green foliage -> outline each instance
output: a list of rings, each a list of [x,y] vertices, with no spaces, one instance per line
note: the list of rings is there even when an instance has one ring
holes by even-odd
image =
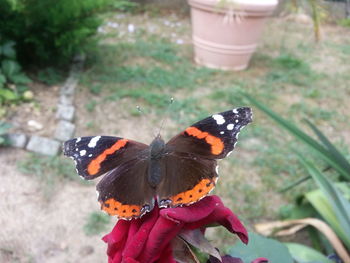
[[[39,71],[37,75],[38,80],[48,85],[53,85],[61,83],[63,80],[64,82],[64,77],[65,77],[63,73],[57,69],[51,67],[47,67],[47,68],[40,70]]]
[[[132,12],[136,10],[139,6],[139,4],[137,3],[126,0],[114,0],[113,4],[112,5],[116,11],[127,12]]]
[[[0,105],[8,103],[12,103],[16,102],[21,99],[21,96],[24,91],[28,89],[26,85],[31,81],[22,71],[21,67],[17,61],[15,47],[15,42],[11,41],[3,41],[0,37]]]
[[[107,229],[107,226],[110,221],[110,217],[107,215],[100,212],[92,212],[89,216],[86,223],[83,228],[86,235],[90,236],[95,235],[96,235]]]
[[[7,143],[6,136],[4,136],[8,133],[7,132],[11,127],[11,125],[5,122],[1,121],[0,122],[0,146],[6,145]]]
[[[94,59],[87,62],[90,67],[83,76],[82,81],[89,89],[94,94],[106,94],[102,100],[95,100],[88,103],[85,106],[88,111],[93,111],[96,105],[105,101],[117,101],[123,98],[130,98],[138,104],[143,103],[151,106],[157,113],[162,114],[169,103],[169,99],[177,92],[193,90],[207,81],[216,72],[213,70],[194,67],[190,62],[179,55],[175,45],[163,39],[157,39],[153,37],[148,37],[145,39],[139,38],[133,43],[119,43],[113,46],[105,45],[96,51]],[[200,103],[196,99],[190,98],[176,99],[173,104],[171,112],[177,120],[179,112],[184,112],[187,119],[181,121],[188,121],[194,117],[205,112]],[[127,63],[130,61],[138,61],[135,63]],[[132,114],[136,114],[133,110]]]
[[[309,65],[304,61],[290,54],[282,54],[274,59],[272,64],[275,69],[269,73],[266,77],[268,82],[272,82],[284,84],[286,83],[290,83],[297,86],[307,86],[310,82],[318,77],[316,73],[312,71]]]
[[[342,240],[346,246],[350,249],[350,203],[348,198],[338,189],[336,185],[326,178],[326,176],[321,172],[311,163],[305,160],[300,155],[300,159],[319,187],[320,192],[316,192],[317,197],[315,199],[315,192],[307,193],[306,192],[306,196],[310,202],[313,206],[324,219],[329,223],[332,228]],[[349,192],[350,190],[349,185],[343,184],[343,187]]]
[[[85,106],[85,107],[89,112],[93,112],[97,104],[98,103],[94,100],[90,100]]]
[[[314,124],[307,120],[305,121],[317,137],[318,141],[307,134],[289,121],[284,119],[276,113],[250,96],[246,94],[248,100],[297,138],[304,144],[308,146],[315,154],[315,156],[320,158],[327,164],[327,169],[322,172],[303,154],[295,151],[300,161],[306,169],[309,174],[297,182],[300,183],[305,180],[311,178],[315,181],[320,189],[303,194],[314,209],[309,209],[308,213],[312,212],[312,216],[321,216],[332,228],[350,250],[350,203],[348,195],[350,191],[349,184],[344,183],[340,184],[336,184],[328,179],[332,174],[326,174],[326,170],[332,170],[338,173],[341,180],[350,181],[350,163],[346,158],[329,140]],[[310,216],[305,214],[305,209],[308,205],[304,203],[299,203],[299,206],[291,208],[288,212],[291,217]],[[284,189],[294,188],[298,183],[294,183]],[[339,185],[342,189],[342,192],[339,188]]]
[[[295,125],[289,121],[284,119],[276,113],[267,107],[257,101],[252,97],[246,94],[247,99],[257,107],[265,113],[294,136],[310,148],[319,157],[327,163],[331,167],[335,170],[346,180],[350,180],[350,163],[346,159],[326,137],[311,123],[308,120],[307,123],[315,133],[318,137],[320,142],[314,139],[301,130]]]
[[[289,250],[290,253],[296,262],[305,263],[310,263],[314,262],[323,263],[332,263],[333,261],[329,259],[322,254],[318,252],[318,251],[304,245],[303,245],[296,243],[285,243],[285,244]]]
[[[282,243],[276,240],[264,237],[254,233],[250,232],[249,235],[249,243],[246,245],[240,242],[236,242],[234,246],[229,249],[229,254],[235,257],[241,258],[245,262],[253,262],[253,260],[260,257],[264,257],[268,259],[270,263],[293,263],[293,259],[286,246]]]
[[[343,19],[338,22],[338,24],[344,27],[349,27],[350,29],[350,18],[345,18],[347,19]]]
[[[51,0],[0,0],[0,8],[2,18],[0,22],[0,34],[9,39],[13,39],[17,44],[17,52],[21,61],[30,64],[40,65],[58,63],[67,63],[71,59],[72,55],[83,51],[87,44],[92,43],[88,40],[96,33],[98,27],[102,22],[98,15],[103,9],[110,5],[111,0],[63,0],[59,1]]]

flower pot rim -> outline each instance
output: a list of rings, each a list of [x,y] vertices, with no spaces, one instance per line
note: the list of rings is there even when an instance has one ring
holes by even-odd
[[[216,5],[224,4],[222,5],[229,4],[237,4],[238,6],[241,5],[249,5],[268,6],[274,6],[278,4],[278,0],[196,0],[194,1],[201,2],[205,2],[212,3]]]
[[[261,15],[268,15],[272,13],[278,4],[278,0],[187,0],[189,5],[193,7],[216,12],[225,12],[229,8],[233,9],[237,11],[241,11],[250,12],[248,11],[257,12],[262,12]]]

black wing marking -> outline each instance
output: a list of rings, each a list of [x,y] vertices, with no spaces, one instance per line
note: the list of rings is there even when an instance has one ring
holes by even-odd
[[[130,159],[136,157],[143,158],[144,153],[148,146],[144,144],[118,137],[104,136],[95,136],[93,137],[83,137],[75,138],[65,142],[63,148],[64,155],[70,157],[75,161],[77,173],[82,177],[89,180],[97,177],[115,168]]]
[[[221,159],[227,156],[234,148],[237,141],[237,137],[242,128],[243,128],[252,121],[252,113],[250,108],[242,107],[212,115],[190,126],[183,132],[171,139],[167,144],[167,152],[179,152],[192,153],[206,158],[215,159]]]

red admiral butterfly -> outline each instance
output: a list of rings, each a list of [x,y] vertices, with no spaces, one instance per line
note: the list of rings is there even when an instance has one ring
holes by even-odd
[[[218,176],[217,160],[222,159],[229,155],[234,148],[240,130],[252,121],[252,113],[250,108],[242,107],[213,115],[198,122],[189,127],[183,132],[172,138],[169,142],[165,143],[159,135],[148,145],[134,141],[117,137],[104,136],[84,137],[72,139],[64,143],[64,154],[75,160],[77,173],[84,179],[93,179],[106,173],[102,180],[97,184],[98,200],[101,204],[101,208],[109,214],[127,220],[140,217],[154,208],[156,198],[159,207],[175,207],[195,203],[207,195],[215,186]]]

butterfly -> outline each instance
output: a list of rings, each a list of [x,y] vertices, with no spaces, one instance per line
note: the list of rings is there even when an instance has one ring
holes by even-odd
[[[149,145],[123,138],[107,136],[80,137],[66,141],[63,146],[63,153],[75,161],[77,173],[84,179],[91,180],[104,175],[96,187],[101,208],[110,215],[115,215],[119,218],[127,220],[140,217],[153,209],[156,204],[161,208],[174,207],[193,204],[207,195],[215,187],[218,177],[218,171],[217,160],[222,159],[229,155],[235,147],[238,135],[242,128],[252,121],[252,111],[247,106],[215,114],[195,123],[171,139],[166,144],[159,134]]]

